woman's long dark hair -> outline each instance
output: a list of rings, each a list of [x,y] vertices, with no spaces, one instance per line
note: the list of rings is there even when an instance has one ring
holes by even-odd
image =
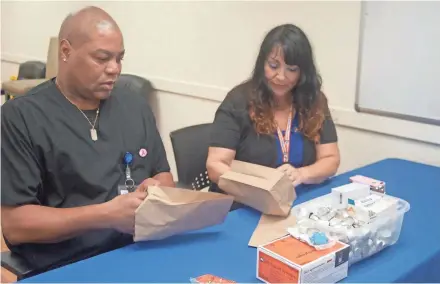
[[[274,119],[272,108],[274,103],[272,92],[265,76],[265,64],[269,56],[275,47],[279,47],[283,52],[286,65],[295,65],[299,67],[300,71],[300,77],[297,84],[292,91],[293,103],[299,116],[299,130],[308,138],[313,141],[318,142],[320,138],[320,131],[326,115],[328,114],[327,103],[325,96],[321,91],[322,80],[315,67],[312,49],[310,42],[304,32],[297,26],[290,24],[285,24],[274,28],[266,35],[261,45],[251,80],[252,89],[250,93],[250,116],[255,126],[257,132],[261,134],[273,134],[276,130],[276,125]]]

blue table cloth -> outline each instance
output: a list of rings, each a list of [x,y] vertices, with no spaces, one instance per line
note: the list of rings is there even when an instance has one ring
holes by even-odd
[[[259,282],[256,278],[256,249],[248,247],[248,242],[260,218],[260,214],[254,210],[246,208],[231,212],[223,224],[213,227],[159,241],[138,243],[20,281],[24,283],[40,282],[88,282],[116,282],[120,283],[135,282],[189,282],[190,278],[209,273],[242,283]],[[349,276],[341,282],[440,282],[440,224],[439,220],[440,200],[440,168],[397,159],[387,159],[335,177],[325,184],[298,188],[298,198],[295,205],[330,192],[332,187],[348,183],[350,175],[361,174],[386,181],[388,194],[404,199],[410,203],[411,209],[405,216],[399,241],[394,245],[373,256],[349,267]]]

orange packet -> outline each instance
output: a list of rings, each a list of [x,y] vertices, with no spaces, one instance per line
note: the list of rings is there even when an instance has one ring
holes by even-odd
[[[212,283],[235,283],[237,282],[233,281],[220,277],[210,274],[204,274],[206,275],[202,275],[196,278],[192,278],[191,281],[193,283],[201,283],[205,284]]]

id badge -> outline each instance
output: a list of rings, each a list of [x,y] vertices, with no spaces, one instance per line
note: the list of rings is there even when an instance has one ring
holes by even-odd
[[[133,184],[134,185],[118,185],[118,191],[119,195],[121,195],[133,192],[136,190],[137,186]]]

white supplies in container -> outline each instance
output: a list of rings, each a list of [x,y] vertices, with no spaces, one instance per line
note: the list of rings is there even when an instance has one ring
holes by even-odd
[[[362,200],[369,197],[363,197],[352,199],[346,207],[342,208],[338,205],[334,208],[334,197],[333,192],[328,194],[298,205],[292,208],[292,214],[295,214],[297,218],[296,230],[302,232],[313,229],[323,232],[336,239],[350,245],[349,265],[353,264],[381,251],[385,247],[395,244],[399,237],[405,213],[410,209],[409,203],[401,199],[387,195],[378,195],[370,193],[377,196],[370,197],[374,202]]]

